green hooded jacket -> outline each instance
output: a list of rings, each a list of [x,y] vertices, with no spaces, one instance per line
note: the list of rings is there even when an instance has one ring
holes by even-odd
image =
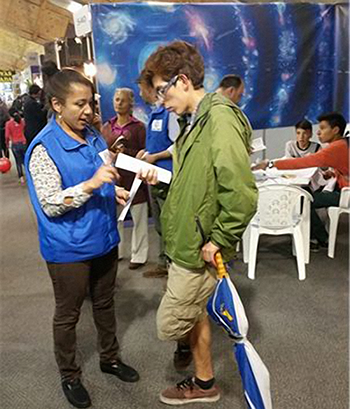
[[[251,126],[242,111],[228,99],[215,93],[205,95],[199,105],[195,119],[189,131],[184,127],[177,139],[173,155],[173,176],[168,195],[161,214],[162,232],[167,256],[178,265],[190,269],[202,268],[205,263],[201,256],[201,249],[205,241],[211,241],[220,248],[225,261],[231,260],[235,252],[235,246],[256,210],[258,196],[254,178],[250,168],[249,154],[251,138]],[[198,227],[199,221],[205,236],[204,241]]]

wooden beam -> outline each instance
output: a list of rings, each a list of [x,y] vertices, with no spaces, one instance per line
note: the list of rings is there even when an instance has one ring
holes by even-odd
[[[47,4],[47,0],[42,0],[40,6],[37,16],[37,19],[34,26],[34,30],[32,36],[32,41],[36,41],[38,37],[39,27],[40,22],[43,12],[46,8]]]

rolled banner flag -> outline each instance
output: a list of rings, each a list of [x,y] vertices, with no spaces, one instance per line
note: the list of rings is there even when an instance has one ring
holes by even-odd
[[[208,302],[207,307],[208,313],[216,323],[222,327],[235,342],[234,349],[242,381],[245,399],[248,405],[249,409],[272,409],[269,372],[256,351],[246,337],[248,332],[249,325],[245,310],[238,293],[227,272],[222,261],[221,253],[217,253],[216,257],[218,282],[214,291]]]
[[[245,337],[240,341],[236,341],[234,348],[235,355],[241,376],[245,399],[250,409],[272,409],[272,404],[270,388],[270,378],[268,370],[258,354],[250,342]]]

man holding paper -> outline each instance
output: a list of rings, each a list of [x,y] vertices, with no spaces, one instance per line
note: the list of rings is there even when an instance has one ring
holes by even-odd
[[[206,309],[206,303],[216,284],[215,255],[220,249],[226,261],[232,258],[236,244],[256,210],[257,191],[250,167],[249,155],[251,130],[244,115],[231,101],[215,93],[206,95],[203,87],[204,77],[204,66],[202,57],[193,46],[185,42],[178,41],[158,48],[146,61],[145,68],[149,73],[149,85],[155,88],[165,107],[178,115],[191,114],[190,122],[183,125],[176,141],[173,156],[173,176],[168,195],[161,214],[162,232],[164,237],[166,254],[171,261],[167,289],[158,311],[157,317],[158,337],[163,340],[179,340],[189,337],[195,366],[195,377],[186,379],[178,384],[163,391],[159,397],[163,403],[177,405],[193,402],[215,402],[221,397],[215,381],[211,358],[211,334]],[[154,171],[143,172],[143,177],[150,183],[155,183]],[[202,241],[201,229],[206,240]]]

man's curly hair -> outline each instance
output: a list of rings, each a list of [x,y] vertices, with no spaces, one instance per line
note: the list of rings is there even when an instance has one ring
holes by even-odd
[[[204,65],[203,58],[195,47],[195,46],[183,41],[176,41],[167,45],[158,47],[158,48],[147,60],[139,80],[146,83],[150,86],[153,86],[152,79],[157,75],[166,81],[168,81],[176,75],[183,74],[192,82],[194,89],[199,89],[203,87],[204,77]]]

